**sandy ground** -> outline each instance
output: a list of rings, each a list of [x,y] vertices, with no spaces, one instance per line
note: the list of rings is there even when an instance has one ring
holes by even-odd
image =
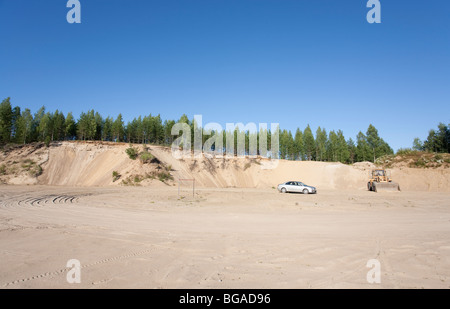
[[[184,199],[178,196],[176,187],[110,187],[96,188],[37,186],[0,186],[0,288],[450,288],[450,192],[416,192],[374,193],[363,190],[320,190],[318,195],[282,194],[273,189],[236,189],[230,188],[198,189],[194,199],[186,192],[182,192]],[[369,268],[365,266],[369,259],[379,259],[381,267],[381,284],[369,284],[365,278]],[[66,279],[68,269],[65,264],[71,259],[78,259],[82,264],[80,284],[69,284]]]

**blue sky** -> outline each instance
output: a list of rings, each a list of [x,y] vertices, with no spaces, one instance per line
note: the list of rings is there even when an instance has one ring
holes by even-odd
[[[446,1],[381,1],[382,24],[368,24],[366,0],[158,0],[81,0],[82,24],[67,24],[66,0],[0,0],[0,99],[11,97],[12,104],[35,111],[44,104],[48,110],[72,111],[77,118],[82,110],[94,109],[104,116],[122,113],[126,121],[138,115],[161,114],[162,119],[178,119],[184,112],[191,118],[196,114],[203,114],[203,123],[218,122],[224,126],[228,122],[280,123],[281,128],[293,130],[311,125],[314,132],[318,126],[331,130],[342,129],[346,137],[355,137],[359,130],[365,132],[370,122],[378,129],[380,134],[394,149],[411,146],[414,137],[426,138],[429,129],[437,127],[438,122],[450,123],[450,3]]]

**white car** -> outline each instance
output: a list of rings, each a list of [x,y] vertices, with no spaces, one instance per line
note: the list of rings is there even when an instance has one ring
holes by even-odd
[[[317,193],[317,191],[315,187],[309,186],[301,182],[297,181],[287,181],[287,182],[280,184],[279,184],[277,189],[282,193],[292,192],[296,192],[306,194],[312,194]]]

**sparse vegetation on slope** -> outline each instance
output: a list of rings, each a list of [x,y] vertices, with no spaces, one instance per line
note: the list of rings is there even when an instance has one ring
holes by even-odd
[[[386,168],[399,167],[422,168],[439,168],[441,167],[446,168],[450,168],[450,154],[444,153],[436,153],[426,152],[409,149],[400,149],[396,155],[390,155],[381,157],[376,160],[376,165],[382,166]]]
[[[154,158],[154,156],[149,152],[147,151],[143,151],[145,152],[142,152],[139,156],[140,159],[143,164],[150,163]]]
[[[130,159],[135,160],[138,156],[138,150],[130,145],[130,147],[125,150],[126,154],[128,155]]]
[[[119,180],[121,176],[117,171],[113,171],[112,173],[113,181],[114,182],[118,180],[118,178]]]

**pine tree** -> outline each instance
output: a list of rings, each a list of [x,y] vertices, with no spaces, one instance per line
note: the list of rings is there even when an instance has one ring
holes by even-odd
[[[347,146],[349,153],[349,163],[354,163],[356,158],[356,146],[352,138],[349,138],[347,142]]]
[[[54,134],[54,139],[57,140],[64,140],[65,136],[66,127],[65,126],[65,118],[63,113],[56,110],[53,117],[55,118],[53,120],[54,124],[54,128],[53,126]]]
[[[327,153],[328,161],[335,162],[339,161],[339,148],[338,137],[335,131],[333,129],[329,134],[327,146]]]
[[[53,118],[51,113],[49,112],[48,112],[44,114],[40,120],[39,125],[37,129],[38,133],[38,140],[41,141],[54,140],[52,139],[53,129]]]
[[[327,138],[327,133],[325,129],[321,130],[320,125],[316,131],[316,160],[319,161],[324,161],[326,157],[326,145],[328,137]]]
[[[104,121],[101,115],[97,112],[96,112],[94,116],[95,122],[95,135],[94,139],[97,140],[101,140],[102,138],[102,133],[104,125]]]
[[[280,134],[280,158],[283,159],[287,159],[288,153],[289,142],[289,138],[287,130],[282,130]]]
[[[16,140],[16,134],[17,134],[19,118],[21,117],[21,112],[20,107],[17,106],[12,109],[11,134],[10,137],[11,142],[12,141]]]
[[[71,139],[75,138],[77,131],[77,126],[73,116],[72,112],[69,112],[66,117],[64,126],[65,128],[65,138],[67,138]]]
[[[41,140],[39,136],[39,129],[40,123],[42,119],[45,115],[45,106],[42,106],[34,115],[32,131],[31,133],[32,135],[32,140],[35,141]]]
[[[102,132],[102,140],[107,141],[111,141],[112,139],[112,132],[113,122],[114,122],[112,118],[108,116],[105,120],[104,122],[104,126]]]
[[[33,117],[29,109],[25,109],[21,114],[21,115],[17,120],[17,129],[15,137],[15,141],[18,143],[26,144],[26,143],[31,141],[31,132],[33,124]]]
[[[303,136],[304,146],[304,150],[306,157],[307,161],[308,159],[309,161],[314,159],[315,145],[315,141],[310,127],[309,124],[308,124],[304,131]]]
[[[117,142],[122,142],[124,139],[124,124],[122,116],[122,114],[119,114],[113,124],[112,128],[113,140]]]
[[[377,157],[377,149],[382,145],[381,142],[377,129],[371,124],[370,124],[367,130],[366,135],[368,145],[370,148],[372,152],[373,158],[372,162],[376,162],[375,161]]]
[[[10,100],[9,96],[8,98],[4,99],[0,105],[0,143],[9,143],[11,139],[12,127],[13,116],[13,112],[10,101]]]
[[[174,139],[171,133],[172,128],[175,124],[175,121],[173,120],[166,120],[164,123],[164,143],[167,145],[171,145]]]
[[[360,131],[357,136],[356,157],[356,161],[359,162],[371,160],[371,150],[367,142],[367,139],[365,135]]]
[[[422,141],[418,138],[416,137],[413,142],[413,150],[419,151],[423,150],[423,145]]]
[[[338,140],[338,144],[339,162],[344,163],[349,163],[350,158],[350,154],[347,143],[346,141],[342,130],[338,130],[337,136]]]
[[[304,150],[303,145],[303,135],[302,131],[298,128],[297,128],[294,139],[294,149],[295,153],[294,156],[294,160],[301,160],[305,159],[303,157]]]

